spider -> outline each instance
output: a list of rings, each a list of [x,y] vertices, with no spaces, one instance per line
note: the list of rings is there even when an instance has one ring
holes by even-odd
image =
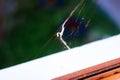
[[[60,30],[59,28],[56,34],[57,36],[67,49],[71,49],[70,48],[64,39],[65,37],[69,38],[70,37],[79,37],[83,35],[87,30],[88,24],[90,23],[91,19],[90,19],[86,22],[85,23],[84,18],[82,18],[80,19],[73,16],[74,12],[78,9],[80,5],[83,5],[81,4],[85,1],[84,0],[80,0],[82,1],[74,8],[76,9],[73,9],[73,10],[67,18],[60,27]]]
[[[84,18],[78,18],[73,16],[71,17],[70,17],[68,21],[67,21],[65,25],[65,29],[63,35],[63,37],[72,38],[77,38],[82,36],[83,34],[84,36],[84,32],[85,34],[87,30],[86,21],[85,23]]]
[[[86,6],[87,0],[80,0],[80,1],[76,7],[71,11],[70,15],[66,18],[62,24],[57,30],[57,31],[46,43],[42,48],[42,51],[44,47],[48,45],[47,44],[54,38],[52,37],[57,37],[61,42],[64,46],[65,47],[68,49],[71,49],[66,40],[66,38],[70,40],[72,38],[79,38],[83,36],[85,36],[83,35],[87,32],[87,28],[90,22],[91,22],[91,17],[92,17],[91,15],[87,21],[86,22],[86,18],[85,20],[84,17],[79,18],[78,16],[73,16],[77,9],[80,8],[78,14],[79,16],[82,11]]]

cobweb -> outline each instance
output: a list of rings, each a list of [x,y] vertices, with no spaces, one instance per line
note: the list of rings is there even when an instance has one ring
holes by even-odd
[[[59,26],[58,27],[58,28],[51,38],[48,40],[47,41],[42,47],[40,53],[44,54],[48,54],[56,52],[65,50],[73,48],[82,45],[80,44],[85,44],[87,40],[85,40],[88,33],[88,28],[91,26],[93,17],[94,17],[95,11],[95,6],[92,1],[88,0],[80,0],[73,9],[71,12],[70,10],[70,12],[66,19],[64,19],[62,24]],[[72,20],[72,24],[71,22]]]

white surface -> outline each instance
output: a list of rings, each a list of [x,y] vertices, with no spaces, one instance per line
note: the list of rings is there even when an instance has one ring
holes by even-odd
[[[120,57],[120,35],[118,35],[107,39],[94,42],[86,45],[69,50],[61,52],[45,57],[38,59],[25,63],[12,67],[6,69],[0,70],[0,80],[49,80],[56,77],[69,73],[86,68],[97,64],[101,63],[118,58]]]

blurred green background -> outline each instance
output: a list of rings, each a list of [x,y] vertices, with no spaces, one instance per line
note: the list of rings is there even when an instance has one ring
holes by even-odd
[[[48,55],[61,51],[66,50],[66,49],[62,43],[56,38],[54,34],[55,34],[58,28],[67,17],[74,8],[80,1],[81,0],[47,0],[44,2],[45,0],[2,0],[1,3],[2,4],[0,7],[2,7],[0,17],[1,30],[0,45],[0,69],[7,67],[25,62]],[[93,14],[92,20],[88,28],[88,32],[86,36],[82,39],[75,39],[77,40],[69,42],[70,47],[75,47],[97,40],[112,36],[116,34],[120,33],[120,31],[114,23],[110,19],[99,7],[94,4],[93,4],[88,0],[88,5],[83,10],[81,14],[82,15],[78,15],[78,18],[84,17],[86,21],[88,20],[90,15]],[[95,9],[95,11],[92,10]],[[78,11],[80,10],[79,8]]]

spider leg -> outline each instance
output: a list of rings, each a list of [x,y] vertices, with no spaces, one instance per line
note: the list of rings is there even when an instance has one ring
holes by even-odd
[[[91,21],[91,17],[87,22],[85,26],[87,28],[89,25]]]

